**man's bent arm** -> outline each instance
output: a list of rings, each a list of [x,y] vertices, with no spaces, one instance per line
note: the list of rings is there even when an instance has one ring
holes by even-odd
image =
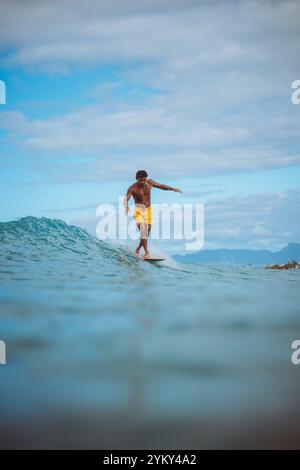
[[[132,195],[131,188],[128,188],[126,195],[124,198],[124,201],[123,201],[125,213],[127,215],[129,211],[128,203]]]
[[[162,190],[169,190],[177,192],[182,192],[180,189],[158,183],[152,180],[149,180],[153,187],[155,187]]]

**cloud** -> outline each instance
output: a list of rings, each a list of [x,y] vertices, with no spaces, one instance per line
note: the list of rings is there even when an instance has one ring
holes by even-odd
[[[275,249],[281,248],[283,244],[295,241],[300,242],[300,231],[298,215],[300,200],[300,190],[295,190],[279,193],[270,193],[252,194],[239,196],[210,199],[205,206],[205,247],[208,248],[227,246],[225,247],[235,247],[262,248],[265,246]]]
[[[225,191],[221,190],[217,190],[211,189],[213,190],[201,191],[185,190],[184,192],[184,196],[186,197],[198,199],[198,200],[204,197],[210,196],[217,193],[222,193]]]
[[[82,212],[87,211],[92,209],[92,210],[96,211],[97,206],[99,205],[99,201],[97,202],[93,202],[76,206],[62,208],[60,207],[52,208],[44,211],[44,212],[51,213],[70,212],[77,212],[81,211]]]
[[[300,230],[298,216],[300,201],[300,190],[277,193],[269,193],[253,194],[231,197],[222,196],[209,199],[205,205],[204,233],[205,237],[204,248],[234,248],[271,249],[276,250],[290,242],[300,242]],[[68,222],[83,227],[95,236],[98,217],[83,212],[75,217],[67,219]],[[154,240],[154,246],[160,246],[167,251],[176,252],[184,252],[185,240],[181,241],[176,240],[160,241]]]
[[[108,82],[85,91],[97,101],[94,106],[82,106],[71,112],[46,119],[31,119],[21,113],[1,113],[0,124],[23,149],[46,159],[59,160],[47,181],[62,183],[68,181],[94,181],[113,175],[117,178],[131,174],[141,163],[153,173],[171,177],[259,170],[276,167],[299,165],[299,108],[291,103],[291,81],[297,77],[300,48],[300,3],[296,1],[210,1],[166,0],[162,1],[114,0],[105,3],[94,0],[89,2],[64,0],[60,2],[27,0],[1,3],[0,42],[2,49],[2,64],[8,67],[20,66],[35,71],[75,73],[76,69],[107,64],[118,64],[121,73],[116,82]],[[121,89],[124,80],[134,88],[151,87],[157,91],[148,96],[140,96],[140,100],[119,96],[113,98],[114,110],[108,98]],[[64,157],[71,154],[87,159],[81,163],[68,164]]]
[[[214,67],[229,62],[233,64],[240,59],[246,65],[253,61],[266,59],[265,51],[269,51],[268,63],[280,56],[287,45],[288,56],[296,52],[290,39],[298,35],[299,3],[295,1],[284,2],[270,1],[228,1],[162,0],[112,0],[108,2],[70,0],[64,0],[57,3],[47,0],[1,1],[0,35],[0,44],[10,52],[6,58],[8,63],[15,64],[63,68],[73,64],[100,63],[104,61],[142,59],[163,60],[173,64],[173,69],[209,65]]]
[[[64,116],[46,119],[30,119],[20,112],[3,112],[0,117],[0,126],[10,132],[10,141],[14,138],[29,152],[47,156],[58,160],[48,181],[60,183],[73,181],[97,181],[112,175],[118,179],[133,173],[139,165],[147,167],[152,174],[173,177],[186,176],[198,174],[205,175],[236,172],[243,172],[295,165],[300,164],[300,154],[297,146],[291,144],[299,140],[298,127],[292,118],[282,118],[281,128],[274,117],[267,121],[262,117],[253,117],[252,122],[248,115],[239,115],[235,126],[231,119],[223,116],[215,119],[195,119],[194,109],[186,110],[184,115],[174,112],[168,98],[158,100],[154,99],[146,105],[121,106],[115,111],[103,111],[102,105],[89,106]],[[75,156],[83,156],[87,161],[71,164],[62,157],[71,153]]]

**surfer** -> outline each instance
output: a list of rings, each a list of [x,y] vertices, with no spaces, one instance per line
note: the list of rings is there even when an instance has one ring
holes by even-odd
[[[150,252],[149,254],[147,239],[151,230],[152,220],[151,197],[151,189],[154,187],[163,190],[168,190],[182,193],[180,189],[158,183],[148,178],[148,173],[144,170],[139,170],[136,174],[136,178],[137,182],[133,184],[128,188],[124,201],[125,214],[128,215],[129,210],[128,203],[132,195],[135,202],[134,218],[141,235],[139,244],[134,252],[138,256],[141,248],[143,247],[145,252],[144,259],[150,259]]]

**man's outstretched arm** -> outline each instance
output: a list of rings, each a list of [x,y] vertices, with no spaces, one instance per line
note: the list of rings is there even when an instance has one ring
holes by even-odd
[[[125,215],[127,215],[129,211],[129,208],[128,203],[132,195],[131,187],[129,187],[126,194],[124,198],[123,204],[124,204]]]
[[[149,180],[153,187],[164,190],[168,190],[182,193],[182,191],[180,189],[158,183],[152,180]]]

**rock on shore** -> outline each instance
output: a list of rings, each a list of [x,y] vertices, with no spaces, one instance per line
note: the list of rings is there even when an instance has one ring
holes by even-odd
[[[289,261],[287,263],[278,265],[278,264],[264,266],[268,269],[278,269],[282,270],[293,269],[300,269],[300,262],[294,261],[296,260],[293,260]]]

